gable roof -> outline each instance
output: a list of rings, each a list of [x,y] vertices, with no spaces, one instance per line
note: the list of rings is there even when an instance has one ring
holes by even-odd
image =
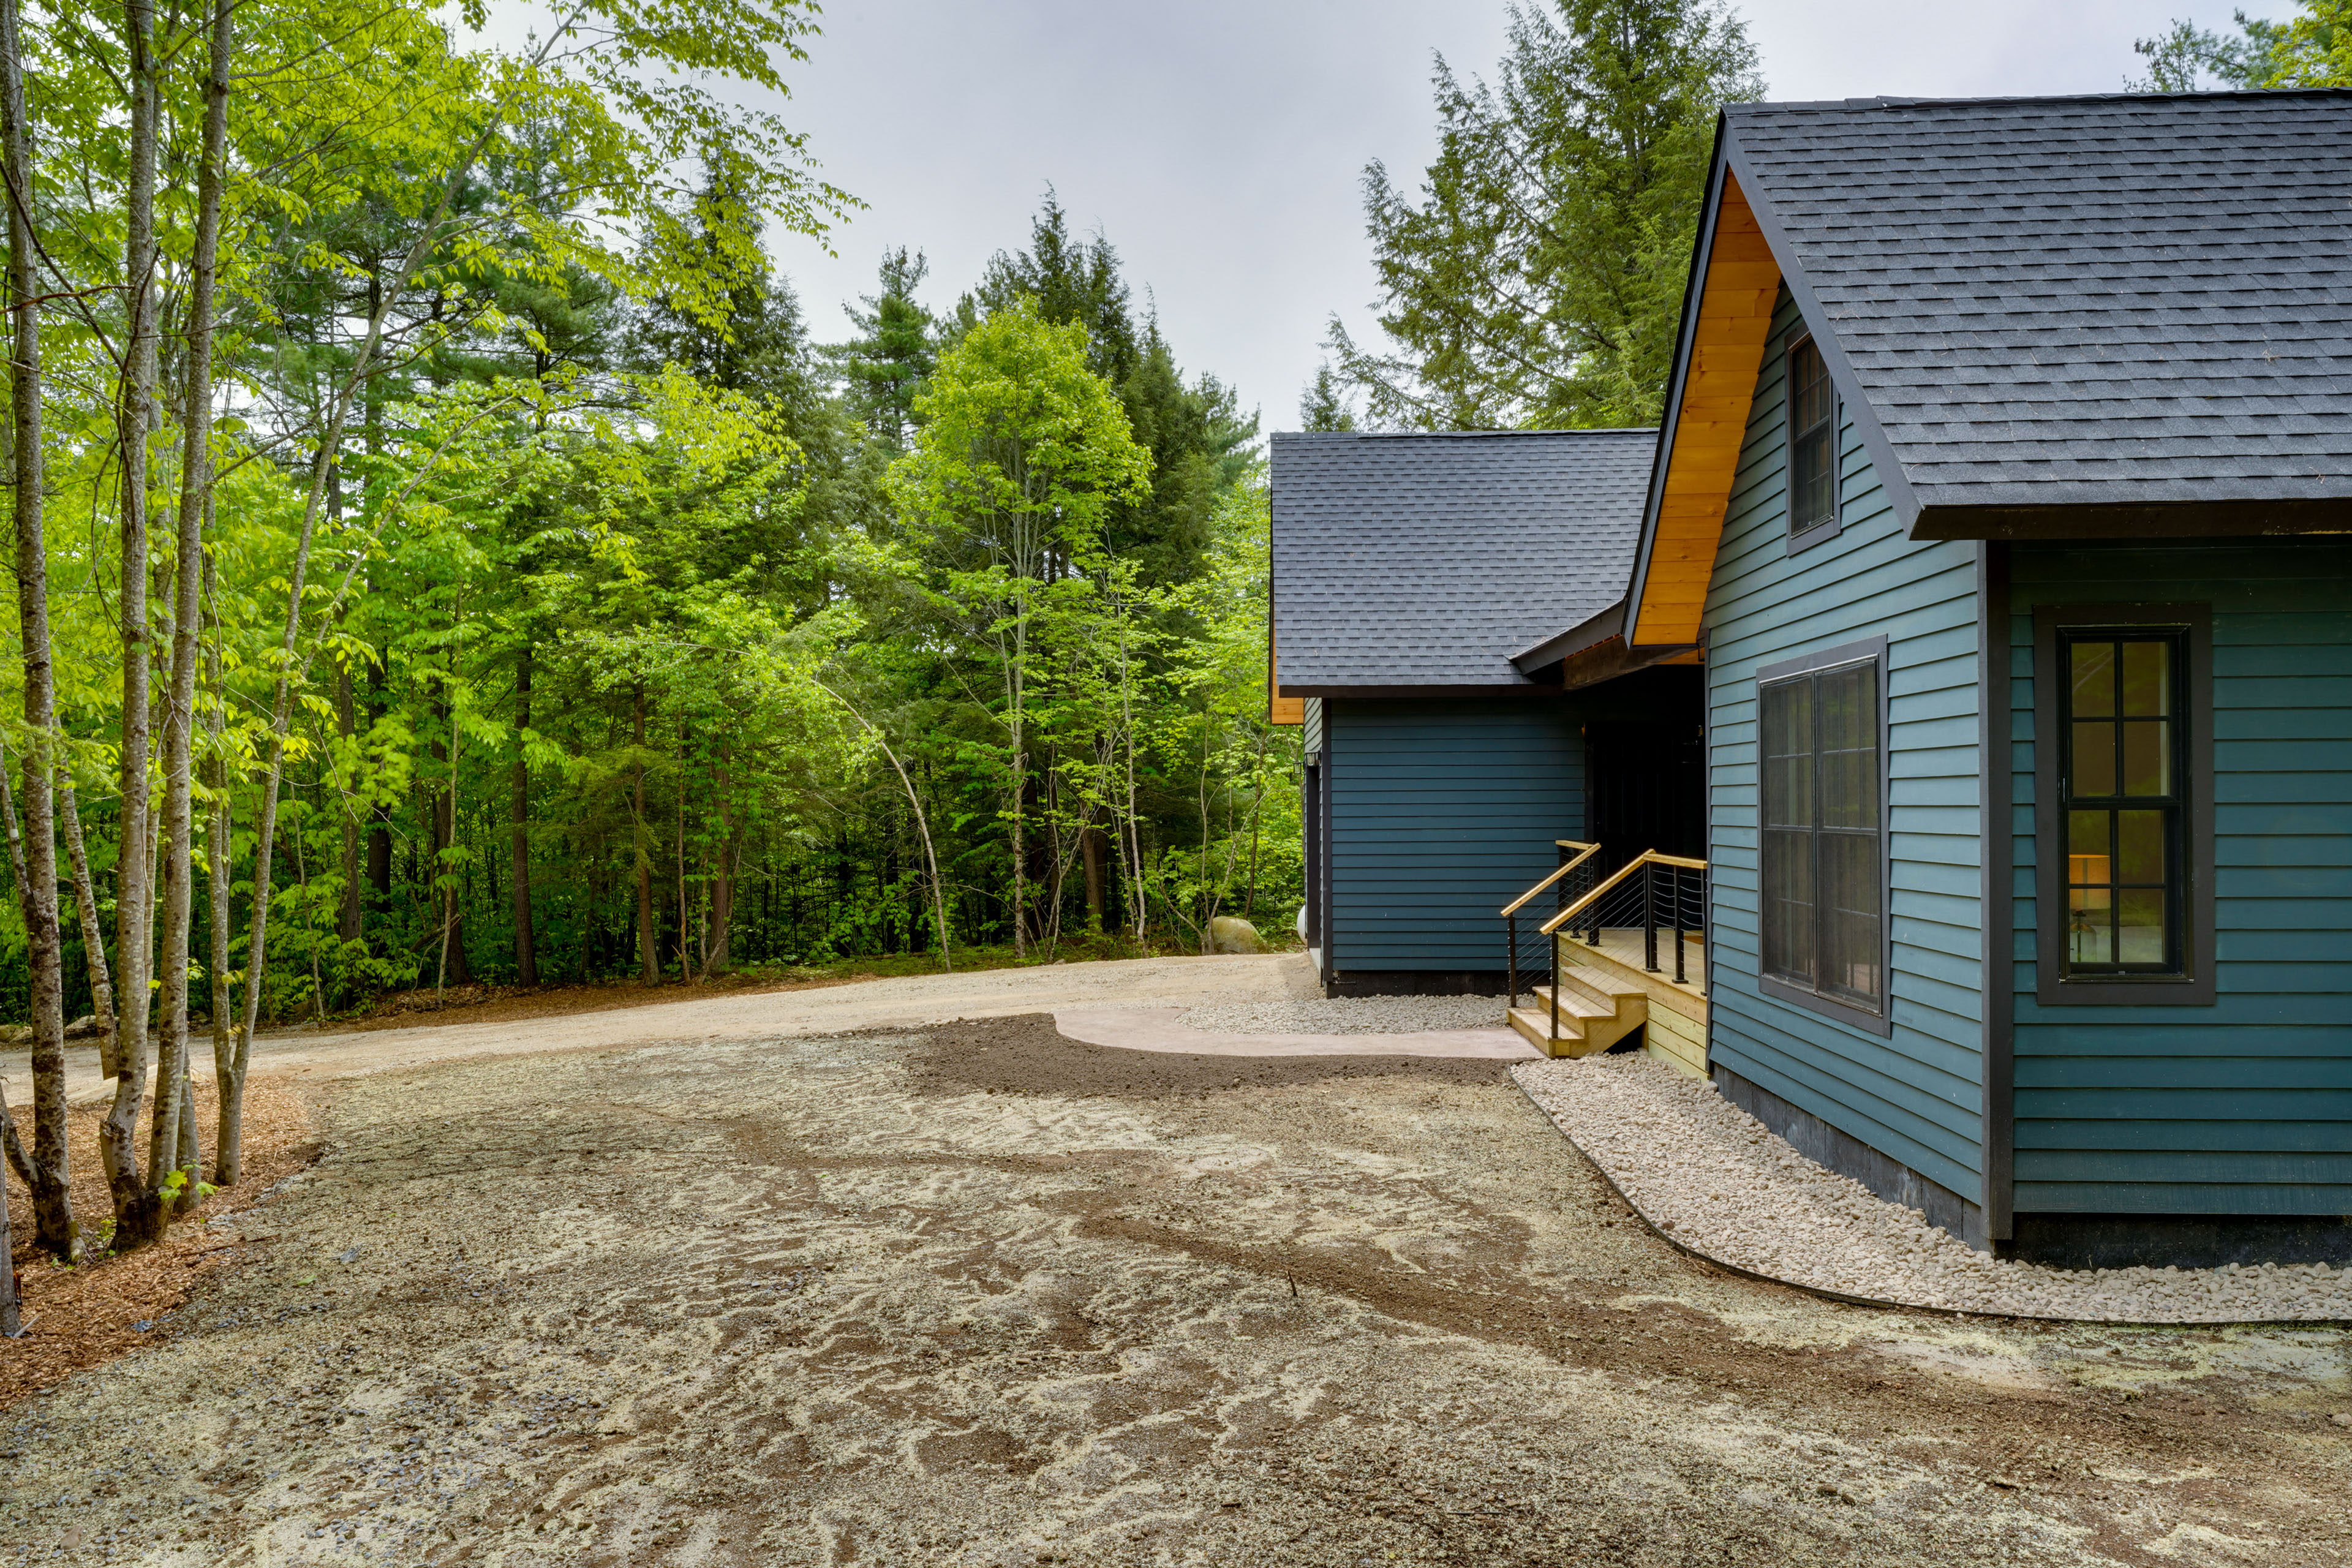
[[[1680,488],[1700,514],[1687,541],[1660,524],[1680,445],[1747,408],[1686,405],[1712,350],[1737,349],[1750,391],[1770,307],[1752,308],[1763,275],[1725,279],[1737,330],[1706,332],[1714,249],[1751,231],[1812,328],[1896,510],[1913,537],[2004,538],[2187,535],[2352,527],[2352,90],[1958,100],[1874,100],[1731,106],[1725,113],[1669,403],[1668,434],[1635,573],[1637,642],[1685,641],[1696,623],[1687,584],[1647,582],[1659,538],[1711,555],[1731,477]]]
[[[1284,697],[1433,688],[1534,688],[1510,656],[1617,603],[1622,594],[1658,437],[1654,429],[1538,432],[1275,434],[1271,439],[1273,628],[1276,685]]]

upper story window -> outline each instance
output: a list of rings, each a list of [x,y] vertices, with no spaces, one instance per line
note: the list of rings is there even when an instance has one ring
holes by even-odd
[[[1884,816],[1883,647],[1842,649],[1759,671],[1761,853],[1759,903],[1762,973],[1767,993],[1843,1016],[1884,1015],[1885,1004],[1885,892],[1887,870]]]
[[[1834,384],[1813,339],[1807,334],[1790,347],[1787,358],[1788,470],[1790,491],[1790,536],[1793,541],[1819,530],[1832,529],[1838,521],[1838,399]]]

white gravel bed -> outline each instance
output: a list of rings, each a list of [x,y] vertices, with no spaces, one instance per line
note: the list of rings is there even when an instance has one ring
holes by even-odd
[[[1879,1300],[1969,1312],[2096,1321],[2168,1323],[2352,1320],[2352,1269],[2318,1265],[2076,1271],[1991,1258],[1927,1222],[1920,1212],[1881,1199],[1857,1182],[1813,1163],[1702,1081],[1628,1054],[1523,1064],[1513,1068],[1517,1080],[1565,1133],[1604,1171],[1650,1223],[1707,1258],[1780,1280]]]
[[[1234,1034],[1391,1035],[1505,1026],[1505,1006],[1500,997],[1436,995],[1285,1000],[1214,1005],[1193,1009],[1181,1016],[1181,1023],[1202,1031]]]

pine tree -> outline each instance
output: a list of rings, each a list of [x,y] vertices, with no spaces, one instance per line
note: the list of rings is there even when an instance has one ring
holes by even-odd
[[[1359,347],[1335,316],[1328,341],[1342,377],[1364,390],[1374,422],[1429,428],[1611,426],[1654,423],[1660,410],[1717,115],[1723,102],[1760,96],[1754,50],[1740,22],[1717,0],[1555,0],[1559,19],[1517,8],[1496,84],[1459,81],[1441,57],[1435,73],[1441,147],[1417,197],[1398,189],[1378,162],[1364,173],[1367,215],[1385,301],[1379,321],[1396,347],[1387,353]]]
[[[1307,432],[1344,432],[1357,429],[1353,398],[1328,361],[1319,365],[1316,375],[1302,393],[1299,405],[1300,428]]]
[[[845,386],[845,399],[851,412],[866,425],[868,434],[892,452],[904,451],[915,432],[914,399],[924,390],[938,363],[934,318],[913,296],[929,272],[927,258],[901,247],[885,254],[878,271],[878,291],[860,298],[866,309],[847,311],[861,336],[827,351]]]
[[[979,289],[966,297],[959,314],[970,321],[1027,297],[1035,300],[1041,318],[1048,322],[1081,324],[1087,331],[1087,368],[1118,386],[1133,373],[1145,350],[1130,311],[1130,292],[1122,277],[1118,253],[1099,231],[1088,239],[1074,238],[1068,230],[1066,215],[1050,187],[1034,225],[1027,252],[999,252],[988,264]]]

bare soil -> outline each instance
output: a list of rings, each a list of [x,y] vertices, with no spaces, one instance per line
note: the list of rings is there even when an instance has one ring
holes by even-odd
[[[1331,1057],[1265,1062],[1102,1050],[1019,1018],[861,1033],[708,1038],[530,1056],[480,1054],[333,1084],[321,1159],[234,1227],[250,1245],[143,1349],[16,1408],[0,1480],[0,1561],[187,1564],[1510,1564],[2344,1563],[2352,1560],[2352,1352],[2339,1331],[2058,1330],[1873,1312],[1717,1274],[1650,1237],[1491,1062]]]
[[[1509,1085],[1509,1060],[1416,1058],[1393,1055],[1241,1058],[1221,1055],[1111,1049],[1067,1038],[1057,1032],[1051,1014],[955,1021],[932,1031],[926,1047],[910,1058],[908,1068],[915,1082],[932,1093],[983,1092],[1087,1097],[1106,1096],[1148,1099],[1326,1082],[1373,1077],[1414,1079],[1433,1083]]]

